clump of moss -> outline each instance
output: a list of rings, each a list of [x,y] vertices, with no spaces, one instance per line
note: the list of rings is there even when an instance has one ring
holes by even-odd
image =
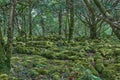
[[[115,57],[120,56],[120,48],[116,48],[114,51],[114,56],[117,56]]]
[[[102,73],[102,77],[106,79],[107,80],[107,79],[111,80],[115,80],[115,72],[116,71],[112,70],[105,68]]]
[[[48,59],[55,59],[56,57],[54,52],[53,51],[49,51],[49,50],[45,52],[40,55]]]
[[[6,74],[1,74],[0,76],[0,80],[9,80],[9,76]]]

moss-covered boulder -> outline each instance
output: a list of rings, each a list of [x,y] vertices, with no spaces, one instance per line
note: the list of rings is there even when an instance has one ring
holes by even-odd
[[[1,74],[0,76],[0,80],[9,80],[9,76],[6,74]]]

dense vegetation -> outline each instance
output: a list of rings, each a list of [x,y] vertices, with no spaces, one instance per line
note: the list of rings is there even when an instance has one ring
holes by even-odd
[[[120,80],[120,21],[120,0],[0,0],[0,80]]]

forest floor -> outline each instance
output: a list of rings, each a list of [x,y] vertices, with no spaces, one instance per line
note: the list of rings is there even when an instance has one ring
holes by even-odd
[[[111,40],[103,39],[105,40],[100,39],[94,40],[87,40],[83,39],[83,40],[76,39],[72,41],[69,44],[67,41],[60,39],[56,37],[51,37],[43,39],[38,37],[37,38],[29,39],[29,41],[25,42],[21,40],[16,40],[18,41],[14,43],[14,52],[12,58],[11,57],[12,65],[11,74],[9,78],[11,78],[11,80],[120,80],[120,43],[119,41]],[[0,75],[2,77],[6,75]]]

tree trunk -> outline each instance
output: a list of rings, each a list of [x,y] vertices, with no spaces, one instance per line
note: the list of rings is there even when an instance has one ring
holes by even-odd
[[[90,27],[90,38],[92,39],[96,39],[97,37],[97,31],[96,33],[97,29],[96,31],[96,26],[92,25]]]
[[[97,24],[101,21],[97,19],[95,15],[95,10],[94,9],[90,4],[88,0],[84,0],[84,1],[89,12],[90,17],[90,21],[88,25],[89,25],[90,31],[90,38],[93,39],[97,39],[98,38],[97,33]]]
[[[32,2],[33,1],[29,0],[29,37],[33,36],[32,35],[32,13],[31,15],[32,9],[32,4],[31,6]]]
[[[69,19],[69,2],[70,1],[66,0],[66,15],[65,28],[65,39],[68,40],[68,31]]]
[[[41,20],[42,32],[42,36],[45,37],[45,27],[44,18],[41,19]]]
[[[7,49],[6,54],[7,60],[6,61],[8,69],[9,72],[11,68],[10,62],[11,63],[10,61],[11,61],[10,58],[11,60],[12,50],[13,45],[12,47],[13,39],[14,26],[15,12],[16,4],[16,0],[11,0],[12,5],[11,5],[10,18],[10,24],[8,28],[8,36]]]
[[[119,22],[115,20],[113,16],[102,6],[98,0],[93,0],[96,5],[101,12],[105,18],[102,19],[107,22],[109,24],[110,24],[113,30],[113,31],[118,38],[119,40],[120,38],[120,26]],[[114,22],[115,22],[115,23],[114,24]]]
[[[1,27],[0,28],[0,74],[5,73],[7,73],[8,69],[6,61],[6,54],[5,56],[6,52],[5,54],[4,43],[2,34]]]
[[[60,8],[58,17],[59,25],[59,34],[60,36],[62,32],[61,28],[62,30],[62,9]]]
[[[116,29],[118,28],[113,28],[113,31],[115,35],[116,35],[119,40],[120,40],[120,30]]]
[[[74,0],[70,0],[70,19],[69,32],[69,40],[68,41],[72,40],[73,36],[74,26]]]

